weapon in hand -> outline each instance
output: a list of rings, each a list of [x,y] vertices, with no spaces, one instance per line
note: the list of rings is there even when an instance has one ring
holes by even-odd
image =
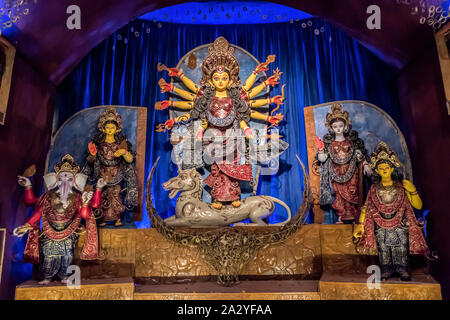
[[[270,116],[273,116],[275,112],[279,109],[281,104],[283,103],[281,102],[276,103],[277,105],[277,107],[276,107],[271,111]],[[281,95],[283,98],[284,101],[284,89],[285,85],[284,83],[281,89]],[[273,124],[271,124],[268,128],[268,129],[272,127],[273,126],[275,125]]]
[[[279,102],[275,104],[277,104],[277,107],[272,110],[270,115],[271,115],[272,117],[275,112],[276,111],[281,107],[279,106],[283,103]],[[285,85],[284,83],[281,89],[281,95],[283,98],[284,100],[284,89]]]
[[[269,55],[266,60],[265,63],[266,66],[271,63],[275,61],[275,59],[276,55]]]
[[[13,230],[13,235],[20,238],[21,237],[23,237],[29,230],[33,230],[33,227],[27,223],[27,224],[17,227]]]
[[[160,72],[164,70],[170,72],[170,69],[166,66],[163,64],[159,62],[158,61],[157,68],[158,72]]]

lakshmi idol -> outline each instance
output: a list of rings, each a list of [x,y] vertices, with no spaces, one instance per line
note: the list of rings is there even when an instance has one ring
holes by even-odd
[[[67,270],[73,260],[73,253],[78,237],[78,232],[82,218],[86,223],[86,239],[80,256],[81,260],[95,260],[98,256],[98,240],[96,223],[91,208],[99,207],[101,200],[101,190],[105,184],[102,178],[98,181],[95,192],[84,190],[87,177],[79,172],[80,168],[75,162],[71,155],[65,155],[60,162],[54,166],[54,173],[49,173],[43,177],[48,191],[38,198],[34,196],[30,179],[24,176],[18,176],[18,183],[25,188],[25,205],[34,206],[34,212],[30,219],[25,224],[14,229],[14,235],[22,238],[29,230],[29,234],[23,257],[24,262],[33,263],[39,263],[39,272],[40,284],[48,284],[54,277],[58,277],[63,283],[67,282]],[[40,221],[42,221],[42,228],[40,231]]]
[[[216,138],[223,142],[223,149],[227,149],[230,139],[240,136],[242,132],[247,139],[254,139],[254,134],[248,124],[251,118],[266,121],[273,125],[277,125],[283,118],[282,114],[266,115],[251,109],[275,103],[282,104],[285,97],[280,95],[265,99],[252,99],[268,86],[278,84],[278,80],[281,73],[277,71],[263,82],[252,88],[259,73],[268,70],[267,65],[274,61],[274,56],[269,56],[266,62],[259,64],[242,86],[239,77],[240,68],[237,60],[233,55],[234,48],[230,46],[225,38],[219,37],[209,49],[209,54],[202,63],[202,77],[200,81],[200,87],[188,78],[178,69],[164,67],[160,68],[168,71],[170,76],[177,76],[191,92],[177,88],[173,85],[160,80],[161,91],[174,93],[187,101],[164,101],[156,103],[155,108],[161,110],[170,107],[179,109],[190,110],[190,112],[166,121],[162,126],[166,129],[171,129],[175,124],[190,122],[189,127],[194,130],[194,123],[200,123],[195,130],[195,138],[203,142],[203,153],[207,154],[209,149],[214,149],[211,142]],[[221,209],[224,203],[231,203],[233,207],[238,207],[242,204],[240,200],[241,192],[239,181],[252,181],[252,168],[250,163],[240,163],[240,155],[234,146],[231,151],[225,151],[219,156],[211,155],[215,160],[204,165],[209,167],[210,174],[204,181],[210,188],[213,201],[212,206],[217,209]],[[231,161],[225,158],[226,153],[231,154]]]
[[[381,279],[386,280],[397,274],[403,282],[411,280],[409,261],[409,254],[419,254],[429,257],[429,250],[422,232],[422,228],[417,222],[413,208],[422,209],[422,202],[415,187],[409,180],[402,180],[402,174],[396,171],[401,165],[395,152],[384,142],[380,142],[370,157],[370,167],[376,171],[372,176],[373,184],[369,190],[365,204],[362,208],[359,223],[355,226],[354,237],[361,238],[360,244],[366,248],[373,249],[377,247],[381,271]]]
[[[332,112],[327,114],[326,119],[326,125],[330,134],[324,135],[323,140],[316,136],[316,145],[318,149],[317,157],[320,163],[320,197],[319,202],[321,206],[331,205],[338,216],[340,222],[347,223],[353,223],[357,217],[363,200],[362,180],[363,174],[370,176],[372,171],[366,160],[366,151],[363,140],[358,137],[358,133],[351,129],[351,121],[347,111],[343,111],[341,104],[335,103],[331,106]]]
[[[133,164],[134,156],[131,143],[127,140],[125,135],[121,133],[123,126],[122,118],[116,111],[114,107],[108,107],[105,111],[99,118],[97,127],[98,132],[93,138],[88,147],[89,152],[82,173],[88,175],[88,184],[95,184],[100,178],[106,182],[106,186],[102,192],[102,203],[95,213],[100,222],[99,226],[104,226],[108,223],[112,223],[117,227],[122,225],[122,219],[125,211],[132,212],[138,203],[137,179]]]

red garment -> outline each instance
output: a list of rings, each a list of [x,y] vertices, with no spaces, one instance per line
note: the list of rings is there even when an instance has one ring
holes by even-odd
[[[213,97],[211,100],[209,108],[212,115],[215,117],[222,119],[229,115],[232,109],[232,99],[227,97]]]
[[[219,165],[215,163],[211,167],[211,174],[205,179],[205,183],[212,188],[211,194],[213,199],[219,201],[223,202],[239,200],[240,198],[241,190],[239,184],[239,180],[244,180],[245,177],[249,181],[251,181],[251,165],[239,165],[223,164]],[[226,168],[227,172],[230,173],[229,175],[225,174],[222,169]],[[241,179],[233,178],[233,176],[241,177]]]
[[[356,219],[359,213],[358,211],[359,195],[359,177],[358,166],[349,181],[343,183],[339,183],[333,180],[332,181],[332,186],[335,193],[335,200],[332,205],[332,209],[336,210],[336,214],[341,217],[342,220],[351,220]],[[333,141],[331,144],[331,150],[336,158],[343,159],[348,156],[351,149],[351,143],[346,139],[342,141]],[[333,162],[332,166],[335,173],[342,176],[346,173],[349,167],[350,163],[341,164],[337,164]]]
[[[213,163],[211,167],[211,174],[203,181],[212,188],[211,194],[214,200],[224,202],[239,200],[241,192],[239,181],[252,181],[252,168],[250,164],[239,164],[239,156],[235,150],[234,163],[226,163],[225,160]],[[225,97],[227,98],[212,97],[209,107],[211,113],[214,117],[222,119],[228,116],[232,110],[233,107],[231,98]],[[213,134],[220,135],[225,135],[227,129],[231,129],[234,124],[224,127],[220,127],[210,124],[211,128],[217,129]],[[223,148],[226,149],[226,141],[224,138]],[[241,89],[241,96],[245,95]]]
[[[35,212],[27,222],[35,228],[30,231],[24,253],[24,262],[35,263],[39,263],[39,220],[42,219],[42,232],[51,239],[56,241],[60,241],[66,238],[75,232],[79,226],[82,218],[86,220],[86,240],[80,258],[84,260],[94,260],[98,258],[98,239],[96,223],[95,219],[91,213],[89,206],[82,206],[81,194],[76,194],[73,205],[69,205],[62,214],[56,211],[52,206],[52,195],[56,191],[52,190],[43,194],[37,202]],[[68,227],[61,231],[57,231],[52,228],[50,223],[54,222],[65,223],[71,221]],[[100,191],[96,191],[98,199]]]
[[[417,254],[428,255],[429,251],[423,234],[414,214],[414,211],[403,187],[401,183],[396,183],[397,195],[396,200],[390,204],[383,203],[376,193],[377,185],[372,185],[367,196],[366,209],[366,215],[364,223],[364,233],[361,242],[362,245],[368,248],[377,248],[374,230],[375,223],[382,228],[388,229],[397,227],[401,224],[404,217],[406,216],[406,220],[409,231],[409,250],[411,254]],[[395,214],[394,218],[388,219],[383,218],[380,214],[380,212],[386,215]]]
[[[101,203],[101,190],[99,190],[97,189],[94,193],[94,194],[90,202],[90,206],[95,209],[99,207]]]
[[[38,199],[39,198],[36,198],[31,187],[25,189],[24,200],[24,201],[27,206],[33,206],[37,203]]]

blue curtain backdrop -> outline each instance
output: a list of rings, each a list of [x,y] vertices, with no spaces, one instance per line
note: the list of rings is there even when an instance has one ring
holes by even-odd
[[[59,127],[69,116],[82,109],[98,105],[123,105],[148,107],[147,147],[146,152],[146,178],[155,159],[160,155],[161,161],[153,180],[153,197],[158,211],[163,218],[173,214],[175,201],[168,201],[167,192],[162,190],[161,184],[176,174],[176,167],[170,161],[171,146],[168,142],[168,133],[155,133],[155,125],[168,120],[168,110],[156,111],[152,108],[156,101],[167,99],[167,94],[161,94],[157,82],[162,77],[170,81],[166,72],[158,73],[156,68],[158,61],[173,68],[187,52],[198,46],[213,42],[218,36],[224,36],[230,43],[240,46],[252,54],[261,62],[270,54],[276,54],[276,61],[270,65],[269,76],[277,66],[283,72],[280,85],[272,91],[272,95],[280,94],[281,84],[286,83],[285,93],[288,98],[279,110],[285,115],[286,122],[280,128],[280,133],[291,145],[281,157],[280,170],[276,176],[261,176],[258,193],[277,197],[286,202],[294,214],[301,203],[303,184],[301,169],[295,157],[297,153],[307,165],[307,153],[305,136],[303,107],[331,101],[351,99],[368,101],[382,108],[398,122],[398,105],[394,71],[362,45],[323,20],[314,18],[291,23],[213,26],[186,25],[135,20],[113,34],[89,53],[79,65],[58,88],[55,117],[55,128]],[[280,209],[269,219],[270,223],[285,220],[285,213]],[[149,220],[144,212],[144,220],[137,227],[149,227]]]

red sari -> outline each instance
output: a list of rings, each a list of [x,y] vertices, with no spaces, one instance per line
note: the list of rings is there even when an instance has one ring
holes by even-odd
[[[239,185],[239,181],[252,181],[252,168],[250,164],[239,164],[239,156],[234,149],[234,163],[225,162],[225,155],[223,160],[216,160],[211,166],[211,174],[205,179],[205,183],[212,188],[211,193],[213,200],[224,202],[235,201],[240,199],[241,190]],[[231,98],[226,98],[212,97],[207,114],[209,127],[216,130],[211,131],[214,136],[224,136],[227,129],[234,128],[237,112],[233,106]],[[227,145],[227,139],[224,139],[223,144],[224,151]]]
[[[335,200],[332,205],[332,208],[336,210],[336,214],[341,217],[342,220],[353,220],[358,216],[359,190],[359,171],[357,167],[348,181],[341,183],[332,180],[332,186],[335,193]],[[345,159],[351,150],[351,143],[346,139],[342,141],[332,141],[330,149],[336,159]],[[342,164],[338,164],[333,161],[332,166],[335,173],[340,176],[345,175],[349,168],[350,164],[349,162]]]

